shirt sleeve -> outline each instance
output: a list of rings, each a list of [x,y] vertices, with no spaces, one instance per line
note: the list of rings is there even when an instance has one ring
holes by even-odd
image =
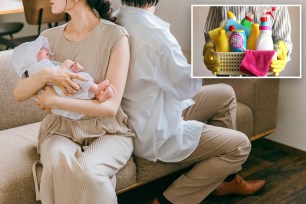
[[[278,41],[283,41],[286,43],[288,50],[288,56],[287,54],[288,60],[290,60],[290,56],[292,52],[293,46],[291,38],[291,25],[289,13],[288,8],[285,6],[278,6],[280,7],[276,7],[276,11],[275,18],[272,28],[272,37],[275,45]]]
[[[204,34],[205,42],[211,42],[211,40],[208,33],[209,31],[214,29],[220,27],[220,23],[223,19],[222,18],[222,7],[211,6],[208,13],[204,28]]]
[[[182,101],[193,97],[197,94],[199,90],[202,85],[202,79],[191,78],[191,68],[181,50],[180,46],[178,44],[177,46],[173,45],[165,44],[161,52],[156,55],[156,60],[158,63],[157,69],[155,73],[156,75],[154,78],[158,80],[157,82],[162,89],[167,93],[172,95],[178,100]]]

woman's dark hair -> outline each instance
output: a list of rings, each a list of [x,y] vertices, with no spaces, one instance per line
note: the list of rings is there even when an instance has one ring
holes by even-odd
[[[132,6],[142,8],[145,6],[155,6],[158,2],[158,0],[121,0],[122,4],[129,5],[127,6]]]
[[[114,22],[117,19],[114,17],[112,17],[112,13],[113,9],[112,10],[110,1],[106,0],[87,0],[87,3],[91,8],[96,10],[100,16],[100,18]]]

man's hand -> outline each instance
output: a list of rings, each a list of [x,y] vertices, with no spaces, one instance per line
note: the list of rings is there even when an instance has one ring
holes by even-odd
[[[216,56],[214,52],[214,44],[211,42],[207,42],[209,43],[205,43],[203,50],[203,54],[204,62],[207,68],[208,69],[215,75],[217,75],[220,71],[220,61]]]
[[[287,59],[288,49],[286,45],[283,41],[279,41],[277,44],[278,53],[277,58],[277,60],[272,60],[272,63],[270,65],[270,71],[272,71],[276,77],[277,76],[278,76],[281,71],[285,68],[287,61]]]

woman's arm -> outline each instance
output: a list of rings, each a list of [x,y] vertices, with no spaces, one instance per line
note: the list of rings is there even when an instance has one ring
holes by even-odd
[[[102,103],[97,100],[85,100],[65,98],[57,96],[51,88],[47,88],[43,93],[37,95],[36,97],[38,100],[37,105],[42,109],[59,109],[79,113],[84,114],[90,116],[107,116],[111,117],[115,116],[117,112],[120,105],[124,90],[128,71],[130,54],[129,51],[128,38],[125,36],[123,36],[114,49],[110,57],[106,78],[110,81],[116,89],[116,93],[113,97],[106,101]]]
[[[49,83],[51,83],[57,86],[67,95],[69,95],[76,92],[79,88],[77,84],[72,81],[72,79],[86,80],[86,79],[76,74],[72,73],[62,70],[51,68],[43,68],[43,69],[35,74],[32,75],[27,78],[21,79],[17,84],[14,90],[14,97],[16,101],[21,102],[26,100],[35,95],[40,89],[44,87]]]

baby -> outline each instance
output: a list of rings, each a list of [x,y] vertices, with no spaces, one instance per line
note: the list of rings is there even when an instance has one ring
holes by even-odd
[[[92,82],[87,90],[95,94],[95,98],[97,98],[100,102],[104,102],[110,98],[111,98],[114,93],[114,90],[112,86],[109,82],[108,80],[105,80],[98,84]],[[69,70],[75,73],[80,73],[78,72],[84,71],[84,67],[78,63],[73,62],[72,60],[66,59],[63,63],[59,64],[59,63],[54,61],[52,62],[56,65],[60,65],[60,68],[69,71]],[[37,62],[39,62],[44,59],[48,59],[51,60],[52,54],[47,48],[42,47],[38,52],[37,55]],[[87,79],[89,78],[93,79],[86,73],[80,75],[84,75]]]
[[[78,63],[72,62],[74,61],[68,59],[61,63],[51,60],[52,55],[49,46],[47,38],[40,36],[35,41],[24,43],[15,48],[11,59],[11,63],[13,67],[19,76],[20,77],[27,77],[32,75],[36,73],[43,68],[48,67],[52,67],[65,70],[71,72],[77,73],[83,77],[87,79],[87,81],[82,81],[77,79],[73,79],[74,82],[80,86],[79,90],[71,96],[66,96],[60,88],[56,86],[52,85],[57,95],[64,97],[82,99],[88,99],[97,98],[100,102],[104,102],[110,98],[116,93],[109,81],[105,80],[98,84],[94,83],[93,79],[88,73],[84,72],[84,67]],[[81,118],[86,115],[57,109],[53,109],[50,111],[54,114],[63,116],[72,119],[76,120]]]

